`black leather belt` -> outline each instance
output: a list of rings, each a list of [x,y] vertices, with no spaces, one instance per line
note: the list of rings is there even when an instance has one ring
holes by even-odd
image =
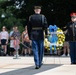
[[[31,29],[36,30],[42,30],[42,27],[34,27]]]

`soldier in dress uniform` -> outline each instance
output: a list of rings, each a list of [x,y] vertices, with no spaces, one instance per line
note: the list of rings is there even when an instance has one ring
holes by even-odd
[[[70,14],[71,18],[71,22],[70,22],[66,25],[65,29],[67,29],[66,40],[67,41],[69,41],[70,48],[70,52],[71,64],[76,64],[76,13],[72,13]]]
[[[35,6],[34,9],[35,14],[34,14],[29,17],[29,21],[27,27],[28,31],[29,39],[32,40],[32,48],[34,56],[35,65],[36,65],[35,69],[39,69],[41,67],[43,58],[44,50],[44,29],[45,31],[46,36],[47,34],[47,28],[48,26],[46,18],[44,15],[40,14],[41,10],[41,7],[39,6]]]

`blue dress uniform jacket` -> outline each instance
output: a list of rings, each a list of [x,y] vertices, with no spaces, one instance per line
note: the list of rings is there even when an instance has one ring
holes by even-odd
[[[27,26],[28,30],[29,39],[31,39],[31,40],[44,40],[44,30],[45,30],[45,34],[47,35],[47,27],[48,27],[46,19],[44,15],[41,15],[41,14],[35,14],[30,16],[30,18],[29,18],[29,22]],[[43,19],[43,21],[42,20]],[[42,17],[43,17],[43,18]],[[44,21],[44,22],[43,22]]]
[[[48,27],[46,19],[44,15],[38,14],[33,14],[35,15],[31,15],[29,19],[29,22],[27,26],[28,31],[29,39],[32,40],[32,48],[34,56],[35,65],[39,67],[43,64],[42,63],[44,52],[44,29],[45,31],[46,36],[47,34],[47,27]]]

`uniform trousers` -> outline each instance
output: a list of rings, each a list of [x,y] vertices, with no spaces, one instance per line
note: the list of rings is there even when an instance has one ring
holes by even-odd
[[[34,56],[35,65],[37,66],[41,66],[42,64],[43,57],[44,53],[44,40],[32,40],[32,48]]]
[[[76,64],[76,41],[74,42],[70,41],[72,42],[69,42],[70,46],[70,52],[71,64]]]

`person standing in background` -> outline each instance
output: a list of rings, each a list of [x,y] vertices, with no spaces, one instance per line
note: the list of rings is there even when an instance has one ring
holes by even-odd
[[[16,26],[13,26],[12,31],[11,30],[9,35],[10,37],[10,55],[16,56],[14,55],[16,55],[16,52],[14,48],[14,37],[12,35],[14,31],[15,27]]]
[[[44,31],[45,29],[45,33],[47,37],[47,28],[48,26],[46,18],[44,15],[40,14],[41,12],[41,7],[39,6],[35,6],[34,9],[35,14],[34,14],[29,17],[29,21],[27,27],[29,38],[32,42],[32,48],[34,56],[35,65],[36,65],[35,69],[39,69],[42,65],[42,63],[44,52]]]
[[[30,41],[28,36],[28,32],[27,32],[27,26],[25,26],[25,30],[22,32],[22,43],[27,46],[27,47],[24,47],[22,51],[22,54],[24,53],[25,56],[27,55],[28,52],[29,56],[31,55],[31,49],[30,50],[31,40]],[[28,47],[28,48],[27,48]]]
[[[19,31],[17,26],[14,27],[14,31],[12,35],[12,36],[14,39],[14,46],[15,52],[13,52],[17,54],[14,56],[19,56],[19,51],[18,51],[20,47],[20,41],[21,35]]]
[[[4,27],[3,25],[2,30],[0,34],[0,43],[2,47],[2,49],[4,50],[5,56],[7,52],[7,47],[9,36],[8,32],[7,31],[5,25]]]
[[[70,54],[70,47],[69,49],[70,45],[69,47],[69,41],[67,41],[67,34],[68,30],[65,30],[64,32],[66,39],[65,37],[65,41],[63,45],[63,56],[62,54],[63,57],[66,56],[67,53],[67,56],[70,56],[69,52]]]

